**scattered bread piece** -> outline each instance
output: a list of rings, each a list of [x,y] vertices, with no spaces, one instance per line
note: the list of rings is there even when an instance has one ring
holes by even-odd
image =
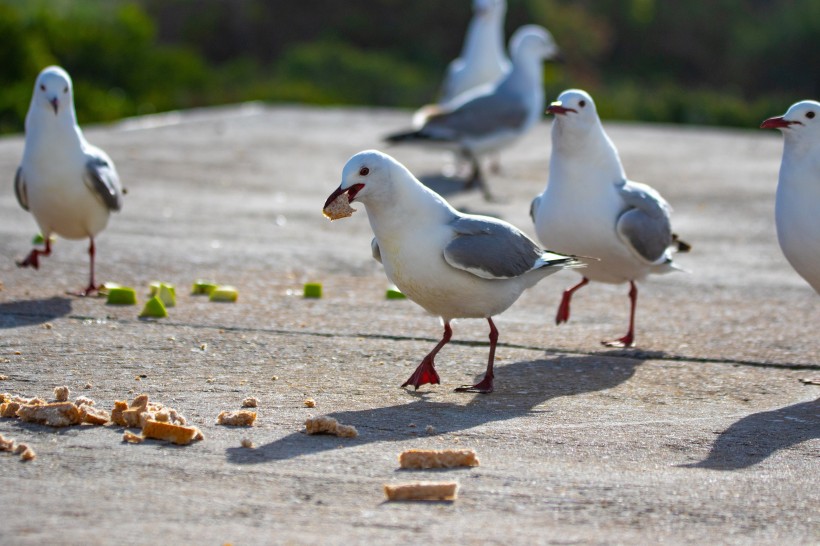
[[[26,447],[26,448],[20,455],[20,459],[25,462],[27,462],[35,459],[36,458],[36,454],[32,448],[30,447]],[[20,444],[23,445],[25,444]]]
[[[128,409],[128,403],[125,401],[115,401],[114,406],[111,412],[111,421],[116,424],[120,426],[126,426],[125,422],[122,415],[124,411]]]
[[[84,423],[88,423],[94,425],[104,425],[108,423],[110,419],[110,414],[105,410],[101,408],[96,408],[90,405],[84,404],[78,407],[80,414],[81,421]]]
[[[252,449],[255,447],[251,439],[247,438],[243,438],[241,441],[241,446],[244,448]]]
[[[143,437],[133,433],[133,432],[126,430],[123,434],[122,438],[124,442],[135,444],[140,443],[145,439]]]
[[[430,424],[428,424],[425,429],[425,432],[428,434],[434,434],[436,430],[434,426]]]
[[[140,414],[148,410],[148,402],[149,398],[147,394],[141,394],[134,399],[127,409],[122,411],[121,416],[125,426],[135,428],[141,428]]]
[[[311,408],[315,408],[316,404],[315,400],[311,398],[307,398],[304,402],[305,407]]]
[[[73,425],[80,424],[82,421],[79,409],[71,402],[56,402],[54,403],[39,405],[21,405],[17,412],[17,416],[22,420],[26,422],[31,422],[56,427],[63,427]]]
[[[346,192],[341,194],[323,209],[323,214],[332,221],[333,220],[339,219],[352,216],[356,209],[350,207],[349,196]]]
[[[218,415],[217,423],[221,425],[232,426],[253,426],[257,416],[256,412],[245,410],[241,410],[233,412],[223,411]]]
[[[53,393],[54,391],[55,400],[58,402],[64,402],[68,401],[70,393],[69,387],[65,386],[59,386],[54,388]]]
[[[400,501],[407,500],[411,501],[420,500],[438,501],[453,500],[457,499],[457,494],[458,486],[457,482],[413,482],[415,483],[395,484],[384,484],[384,491],[388,501]]]
[[[464,449],[456,450],[452,449],[440,450],[429,450],[412,449],[402,452],[399,456],[400,468],[409,469],[448,468],[466,466],[468,467],[479,466],[479,461],[474,450],[470,449]]]
[[[83,396],[80,396],[75,399],[74,404],[79,407],[84,406],[82,405],[93,406],[95,405],[95,401],[87,397]]]
[[[25,444],[20,443],[22,444],[17,444],[14,448],[13,453],[18,455],[21,454],[28,449],[29,449],[29,445]]]
[[[13,401],[10,401],[0,404],[0,417],[7,418],[17,418],[17,412],[22,405],[21,403]]]
[[[142,430],[143,437],[168,441],[180,445],[187,445],[192,441],[203,437],[197,427],[178,425],[150,420],[148,420]]]
[[[242,402],[242,407],[245,408],[254,408],[258,407],[259,402],[257,398],[253,397],[247,397],[249,398],[245,398]]]
[[[305,422],[306,432],[311,435],[316,434],[330,434],[342,437],[357,437],[358,433],[356,428],[352,426],[339,424],[337,420],[331,417],[325,416],[318,416],[320,417],[308,418]]]
[[[11,438],[7,439],[0,433],[0,452],[7,451],[13,451],[15,444],[15,440]]]
[[[11,395],[8,393],[0,393],[0,404],[2,404],[11,401]]]

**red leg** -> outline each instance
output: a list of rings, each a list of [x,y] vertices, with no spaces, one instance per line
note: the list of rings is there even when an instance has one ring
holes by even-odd
[[[50,236],[45,238],[45,247],[43,250],[37,249],[32,249],[28,256],[24,260],[17,262],[17,267],[31,267],[35,269],[39,269],[39,256],[49,256],[51,253]]]
[[[568,321],[570,316],[570,302],[574,292],[589,283],[589,279],[584,276],[579,283],[564,291],[558,310],[556,317],[556,323],[557,325]]]
[[[634,346],[634,323],[637,299],[637,288],[634,281],[630,281],[630,289],[629,293],[630,303],[630,311],[629,328],[627,334],[620,338],[614,340],[601,342],[605,345],[611,347],[628,348]]]
[[[488,363],[484,378],[478,383],[471,386],[465,385],[455,389],[458,392],[473,392],[487,394],[493,392],[494,388],[493,382],[494,376],[494,370],[493,372],[495,351],[498,338],[498,331],[490,317],[487,319],[490,326],[490,346]]]
[[[78,292],[76,295],[81,296],[89,296],[98,293],[100,286],[96,285],[95,280],[95,246],[93,237],[90,237],[90,243],[88,252],[90,260],[90,276],[89,285],[84,289]]]
[[[416,390],[421,386],[428,383],[433,384],[440,384],[440,379],[434,367],[434,358],[443,346],[449,342],[452,336],[452,330],[448,322],[445,322],[443,336],[441,340],[435,347],[422,361],[414,372],[407,381],[402,384],[402,387],[413,385]]]

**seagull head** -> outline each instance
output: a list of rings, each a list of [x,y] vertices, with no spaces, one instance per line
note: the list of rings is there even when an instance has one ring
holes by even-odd
[[[526,58],[533,58],[541,61],[554,58],[560,56],[560,51],[553,38],[550,32],[538,25],[524,25],[515,31],[510,40],[509,48],[511,57],[514,62],[519,59]]]
[[[780,129],[787,138],[798,138],[803,135],[815,135],[815,138],[820,138],[820,102],[809,100],[805,100],[796,103],[791,106],[783,116],[774,117],[767,119],[761,124],[760,128]]]
[[[556,122],[572,126],[579,125],[577,126],[586,125],[598,118],[597,115],[595,104],[591,96],[585,91],[578,89],[570,89],[561,93],[556,100],[547,107],[546,112],[555,116]]]
[[[49,66],[40,72],[35,83],[32,105],[44,109],[57,116],[64,112],[69,111],[73,101],[72,96],[72,82],[70,77],[66,71],[60,67],[56,66]]]
[[[368,150],[359,153],[350,158],[343,168],[341,185],[326,199],[325,208],[339,196],[343,194],[347,194],[349,202],[356,200],[362,202],[366,205],[369,200],[387,199],[390,192],[392,178],[391,174],[394,166],[399,164],[391,157],[376,150]]]
[[[499,13],[503,13],[506,9],[506,0],[473,0],[473,4],[472,8],[475,15],[481,17]]]

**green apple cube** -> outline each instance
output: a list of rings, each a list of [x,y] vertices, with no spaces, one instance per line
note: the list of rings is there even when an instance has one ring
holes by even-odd
[[[303,298],[322,298],[322,283],[305,283],[303,290]]]
[[[169,316],[162,301],[159,297],[155,296],[148,300],[139,316],[141,318],[147,317],[162,318]]]
[[[386,299],[406,299],[406,295],[401,292],[397,287],[389,287],[386,291]]]
[[[137,305],[137,299],[136,292],[133,288],[118,286],[111,287],[107,289],[108,294],[107,297],[107,304],[120,305]]]
[[[209,295],[219,286],[216,282],[199,279],[194,282],[192,289],[192,294],[200,294]]]
[[[238,295],[238,291],[234,286],[217,286],[210,294],[209,301],[220,302],[233,302],[237,301]]]
[[[173,286],[161,282],[158,291],[156,295],[162,301],[166,308],[175,306],[175,291]]]

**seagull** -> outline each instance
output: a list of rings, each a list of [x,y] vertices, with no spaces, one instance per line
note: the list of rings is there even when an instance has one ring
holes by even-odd
[[[472,167],[472,173],[467,182],[468,188],[478,185],[488,200],[491,196],[481,173],[478,157],[506,147],[528,132],[541,118],[544,102],[542,61],[557,55],[558,49],[550,33],[538,25],[525,25],[517,30],[510,40],[512,67],[508,74],[493,85],[480,87],[462,94],[448,103],[426,106],[414,122],[414,129],[393,134],[386,137],[388,143],[409,143],[426,144],[454,150],[468,159]]]
[[[506,0],[473,0],[473,16],[468,26],[461,54],[449,64],[442,85],[439,103],[446,103],[463,93],[482,85],[494,83],[510,70],[510,62],[506,55],[504,44],[504,19],[506,11]]]
[[[603,344],[614,347],[633,347],[635,341],[634,324],[637,295],[636,282],[651,273],[663,273],[680,269],[673,261],[673,251],[688,251],[691,247],[672,233],[670,218],[671,208],[659,193],[650,186],[628,180],[615,147],[602,127],[593,99],[585,91],[573,89],[564,92],[546,110],[555,116],[552,128],[552,149],[548,184],[543,192],[533,200],[530,210],[539,240],[559,252],[596,257],[587,263],[581,282],[565,291],[556,316],[556,324],[569,320],[571,295],[591,280],[608,283],[629,283],[630,313],[628,332],[622,337]]]
[[[71,77],[59,66],[48,66],[37,77],[25,124],[26,135],[22,162],[16,172],[14,186],[17,199],[23,209],[32,213],[41,230],[45,244],[45,249],[34,248],[17,266],[39,268],[40,257],[51,255],[51,233],[69,239],[89,239],[90,279],[88,286],[77,295],[88,296],[98,291],[94,273],[95,252],[94,237],[106,227],[110,212],[120,210],[124,193],[114,164],[105,152],[86,141],[76,121]]]
[[[506,222],[488,217],[460,213],[441,197],[418,181],[406,167],[387,154],[374,150],[366,150],[355,155],[344,165],[341,184],[326,200],[325,209],[341,196],[364,204],[375,237],[370,244],[374,258],[383,264],[387,278],[410,299],[432,314],[442,317],[444,336],[401,387],[411,385],[416,389],[425,384],[440,384],[433,358],[452,337],[451,321],[457,318],[485,318],[490,326],[489,358],[484,378],[478,384],[459,387],[456,391],[486,393],[493,392],[493,365],[498,333],[492,318],[512,305],[524,291],[543,278],[561,269],[580,265],[575,258],[543,250],[523,233]]]
[[[794,103],[783,116],[769,118],[762,123],[761,128],[780,129],[784,136],[784,147],[776,195],[775,216],[778,241],[783,253],[796,272],[820,294],[820,218],[817,213],[820,208],[820,102],[809,100]]]

